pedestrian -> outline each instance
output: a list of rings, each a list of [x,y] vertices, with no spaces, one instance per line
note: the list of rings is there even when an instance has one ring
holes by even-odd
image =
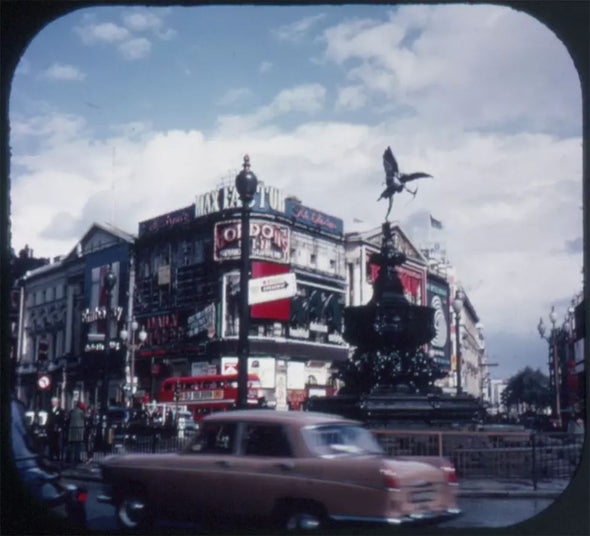
[[[69,454],[68,459],[74,463],[81,463],[81,450],[84,439],[85,419],[85,414],[86,405],[82,402],[78,402],[71,411],[70,415],[68,433],[68,440]]]
[[[65,418],[65,413],[59,404],[59,400],[56,396],[51,399],[51,408],[47,415],[46,428],[49,447],[49,459],[55,461],[61,461],[63,453],[63,446]]]
[[[86,449],[86,463],[91,463],[93,460],[96,438],[97,434],[97,428],[98,424],[96,421],[96,417],[92,408],[89,406],[86,416],[85,426],[84,433],[84,441]]]

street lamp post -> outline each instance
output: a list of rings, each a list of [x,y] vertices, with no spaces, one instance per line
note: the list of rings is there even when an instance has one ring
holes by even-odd
[[[127,347],[127,361],[125,370],[126,376],[126,386],[125,390],[127,401],[128,407],[136,391],[135,378],[135,351],[144,343],[147,338],[147,333],[143,327],[141,329],[138,334],[139,343],[136,345],[135,335],[139,326],[136,320],[132,320],[129,324],[129,329],[122,329],[120,332],[120,337],[125,343]]]
[[[106,414],[108,407],[108,395],[110,364],[110,332],[111,310],[111,297],[112,291],[117,282],[117,278],[110,265],[104,279],[104,284],[106,292],[107,303],[106,304],[106,320],[105,339],[104,337],[105,345],[104,370],[103,376],[101,410]]]
[[[240,280],[240,310],[238,352],[238,384],[237,407],[241,409],[247,408],[249,343],[248,336],[250,315],[248,288],[250,273],[250,208],[253,198],[256,192],[258,180],[254,173],[250,171],[249,155],[244,155],[243,170],[236,176],[235,184],[242,202],[241,221],[241,257]]]
[[[462,392],[462,386],[461,369],[462,361],[460,331],[460,322],[461,312],[463,308],[464,297],[462,292],[459,288],[456,292],[455,298],[452,305],[455,313],[456,339],[456,372],[457,376],[456,393],[459,396]]]
[[[541,337],[547,341],[549,345],[549,369],[553,378],[552,385],[554,393],[554,402],[553,406],[554,416],[557,422],[558,427],[561,428],[562,424],[559,382],[559,368],[555,325],[557,320],[557,316],[553,305],[551,311],[549,314],[549,318],[552,324],[551,332],[549,336],[545,337],[546,328],[542,316],[540,319],[537,328]]]

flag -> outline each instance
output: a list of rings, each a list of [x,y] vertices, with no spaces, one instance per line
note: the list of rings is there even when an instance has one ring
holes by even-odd
[[[430,215],[430,219],[431,227],[437,229],[442,229],[443,227],[442,222],[432,217],[432,215]]]

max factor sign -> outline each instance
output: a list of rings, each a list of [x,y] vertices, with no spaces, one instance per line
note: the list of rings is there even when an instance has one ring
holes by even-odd
[[[229,209],[240,209],[242,205],[237,189],[233,186],[227,186],[217,190],[205,193],[196,197],[195,208],[195,217],[199,217]],[[259,212],[274,212],[284,214],[285,210],[285,198],[283,193],[275,187],[267,186],[259,184],[253,200],[252,210]]]

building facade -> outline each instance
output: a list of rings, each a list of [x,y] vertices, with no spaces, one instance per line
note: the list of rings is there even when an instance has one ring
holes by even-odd
[[[206,372],[228,373],[236,370],[239,316],[241,205],[235,186],[229,185],[197,196],[194,204],[140,223],[135,255],[134,317],[147,333],[147,340],[136,354],[135,369],[141,389],[139,394],[155,400],[161,381],[166,377]],[[287,198],[276,188],[259,183],[251,210],[250,223],[251,279],[290,272],[296,275],[297,293],[294,297],[252,305],[249,335],[250,356],[249,373],[258,373],[267,400],[278,408],[297,407],[311,394],[324,394],[331,390],[331,363],[348,358],[348,349],[342,338],[342,321],[346,292],[344,241],[342,220],[308,207],[295,198]]]
[[[127,292],[129,251],[134,238],[109,225],[94,224],[67,256],[55,259],[52,263],[27,272],[19,281],[20,291],[19,322],[15,359],[16,373],[16,394],[29,407],[35,409],[49,409],[51,397],[58,396],[63,407],[70,408],[74,401],[81,400],[98,407],[99,389],[108,381],[108,397],[115,402],[121,400],[119,361],[122,351],[116,342],[118,322],[123,313],[120,303]],[[113,342],[110,362],[106,368],[104,347],[106,300],[103,284],[108,265],[112,267],[117,276],[117,283],[113,292],[111,307],[113,320],[110,333]]]

